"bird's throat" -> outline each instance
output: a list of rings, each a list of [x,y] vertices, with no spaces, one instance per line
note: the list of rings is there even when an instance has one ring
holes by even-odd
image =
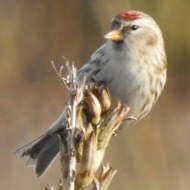
[[[124,45],[124,41],[122,40],[118,40],[120,41],[113,41],[113,46],[114,50],[119,52],[123,50]]]

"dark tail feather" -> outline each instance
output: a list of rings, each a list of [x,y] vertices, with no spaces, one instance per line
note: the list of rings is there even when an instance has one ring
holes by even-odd
[[[50,139],[49,140],[40,152],[37,158],[36,166],[35,171],[35,172],[37,176],[38,177],[42,175],[48,167],[52,161],[56,156],[59,151],[59,139],[57,135],[55,135]]]
[[[20,147],[13,152],[13,155],[17,155],[21,157],[25,157],[29,156],[34,159],[37,157],[42,148],[47,142],[49,140],[50,136],[46,134],[44,134],[39,137],[28,143]]]
[[[29,166],[34,166],[36,167],[35,170],[37,176],[38,176],[42,175],[59,151],[59,140],[57,135],[55,135],[43,134],[43,135],[19,148],[13,152],[14,155],[18,155],[21,157],[25,157],[27,158],[26,165]]]
[[[59,151],[59,140],[57,134],[59,130],[63,130],[65,127],[65,109],[58,118],[51,126],[46,133],[45,133],[39,137],[25,145],[19,148],[13,152],[14,155],[18,155],[21,157],[25,157],[27,158],[26,165],[29,166],[36,166],[35,170],[37,175],[38,176],[42,175],[48,167]]]

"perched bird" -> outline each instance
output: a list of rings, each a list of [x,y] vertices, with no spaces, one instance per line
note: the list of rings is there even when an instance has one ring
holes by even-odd
[[[78,75],[85,73],[86,74],[87,82],[94,81],[98,84],[107,86],[112,96],[120,101],[130,107],[130,113],[128,114],[139,120],[148,114],[160,95],[164,87],[166,80],[167,63],[162,35],[159,27],[153,19],[148,15],[142,12],[134,10],[129,10],[118,14],[111,20],[111,31],[104,37],[107,39],[105,43],[92,54],[88,63],[81,67],[78,72]],[[55,132],[64,127],[64,114],[61,114],[59,118],[54,122],[47,132],[31,142],[17,149],[14,153],[27,158],[26,165],[34,165],[36,174],[38,176],[42,175],[59,151],[59,140]]]

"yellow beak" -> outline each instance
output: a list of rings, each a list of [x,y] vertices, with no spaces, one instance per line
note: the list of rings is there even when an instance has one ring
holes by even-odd
[[[110,39],[114,41],[119,41],[124,39],[124,36],[121,32],[121,30],[114,30],[105,35],[106,40],[107,39]]]

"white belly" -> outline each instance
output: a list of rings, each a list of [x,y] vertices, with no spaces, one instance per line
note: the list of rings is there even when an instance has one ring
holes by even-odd
[[[131,67],[125,63],[124,62],[122,66],[118,66],[117,63],[113,63],[105,66],[96,78],[100,81],[105,81],[113,97],[114,96],[115,97],[120,101],[130,107],[130,115],[131,115],[137,118],[141,116],[142,114],[145,115],[150,111],[155,101],[153,96],[150,96],[151,91],[149,82],[150,82],[148,77],[144,77],[147,71],[138,72],[138,68],[134,67],[135,66]]]

